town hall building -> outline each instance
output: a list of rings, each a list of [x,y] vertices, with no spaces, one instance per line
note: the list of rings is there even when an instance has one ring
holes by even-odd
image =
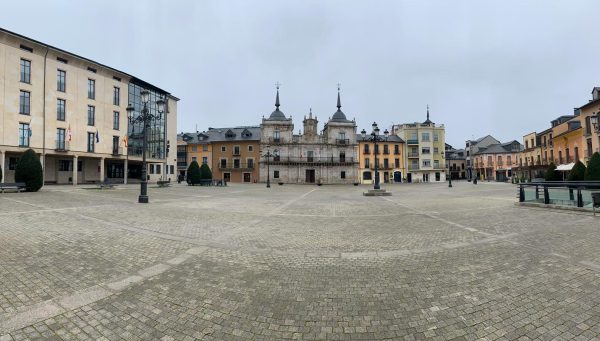
[[[261,137],[260,182],[266,182],[268,176],[272,183],[303,184],[309,183],[326,184],[350,184],[359,182],[356,132],[357,128],[355,120],[348,120],[341,110],[340,92],[338,87],[337,110],[324,126],[322,133],[319,133],[317,117],[310,111],[308,117],[304,116],[303,125],[303,133],[294,134],[294,126],[291,115],[288,119],[280,109],[279,90],[277,86],[275,109],[268,118],[263,117],[260,127]]]

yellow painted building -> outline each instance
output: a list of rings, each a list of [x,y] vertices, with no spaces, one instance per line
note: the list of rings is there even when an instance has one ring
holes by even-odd
[[[357,134],[359,162],[359,171],[360,183],[365,184],[373,184],[375,180],[375,158],[377,158],[380,183],[399,183],[406,177],[405,156],[405,144],[403,140],[397,136],[393,135],[388,136],[387,140],[378,142],[376,149],[373,142],[367,141],[363,141],[361,136]]]

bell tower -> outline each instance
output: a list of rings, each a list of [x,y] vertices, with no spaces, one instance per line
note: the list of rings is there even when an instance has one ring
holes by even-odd
[[[312,112],[312,107],[309,112],[309,114],[308,119],[305,115],[303,122],[304,132],[305,135],[309,136],[313,136],[317,135],[317,129],[318,121],[316,115],[313,119]]]

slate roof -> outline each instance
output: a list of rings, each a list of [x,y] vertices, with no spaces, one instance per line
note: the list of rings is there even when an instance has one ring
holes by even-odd
[[[497,144],[493,144],[485,148],[481,148],[476,154],[492,154],[513,153],[524,150],[523,149],[523,147],[518,141],[514,140],[506,143]],[[519,149],[517,150],[513,150],[512,151],[511,146],[515,144],[515,143],[519,145]]]
[[[253,141],[260,140],[261,134],[260,126],[248,126],[246,127],[237,127],[215,128],[211,128],[207,131],[194,133],[183,133],[182,138],[189,143],[199,143],[201,144],[206,143],[228,141]],[[186,135],[189,139],[185,139]]]
[[[405,143],[405,141],[401,138],[398,136],[389,134],[388,138],[386,141],[382,141],[381,143],[390,142],[394,142]],[[356,139],[358,142],[362,142],[362,135],[360,134],[356,134]]]

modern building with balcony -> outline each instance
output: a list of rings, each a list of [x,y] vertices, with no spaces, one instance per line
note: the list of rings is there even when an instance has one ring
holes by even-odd
[[[360,134],[356,136],[358,142],[359,168],[360,183],[365,184],[373,184],[375,180],[375,162],[378,162],[378,175],[381,183],[398,183],[402,182],[406,175],[405,158],[405,143],[400,137],[393,135],[388,136],[386,141],[377,142],[377,149],[372,141],[363,141]]]
[[[322,133],[318,133],[318,121],[310,109],[308,116],[303,117],[303,134],[294,134],[294,125],[291,117],[287,118],[280,109],[279,92],[277,88],[275,109],[267,118],[263,117],[260,127],[260,142],[262,154],[260,161],[260,182],[267,182],[267,173],[272,182],[289,183],[351,184],[359,182],[356,131],[356,124],[354,120],[348,120],[341,110],[340,92],[338,88],[337,110],[324,126]],[[274,157],[264,157],[268,153]]]
[[[406,170],[406,182],[438,182],[446,180],[445,149],[445,128],[443,124],[436,124],[430,120],[429,108],[427,108],[427,119],[422,123],[408,123],[393,125],[392,130],[392,134],[397,136],[406,142],[406,156],[405,160]]]
[[[0,121],[0,165],[5,173],[2,181],[13,182],[15,168],[18,160],[24,151],[31,148],[39,155],[43,168],[44,183],[69,184],[93,183],[106,180],[113,182],[137,181],[141,180],[143,130],[141,124],[132,125],[128,123],[126,107],[130,104],[134,107],[134,116],[139,115],[142,107],[140,92],[147,89],[150,93],[150,111],[156,114],[156,100],[162,98],[166,103],[166,112],[162,113],[162,118],[151,123],[148,131],[147,168],[150,181],[174,177],[176,159],[174,151],[169,155],[169,144],[176,141],[177,98],[165,91],[134,76],[72,53],[0,28]]]

